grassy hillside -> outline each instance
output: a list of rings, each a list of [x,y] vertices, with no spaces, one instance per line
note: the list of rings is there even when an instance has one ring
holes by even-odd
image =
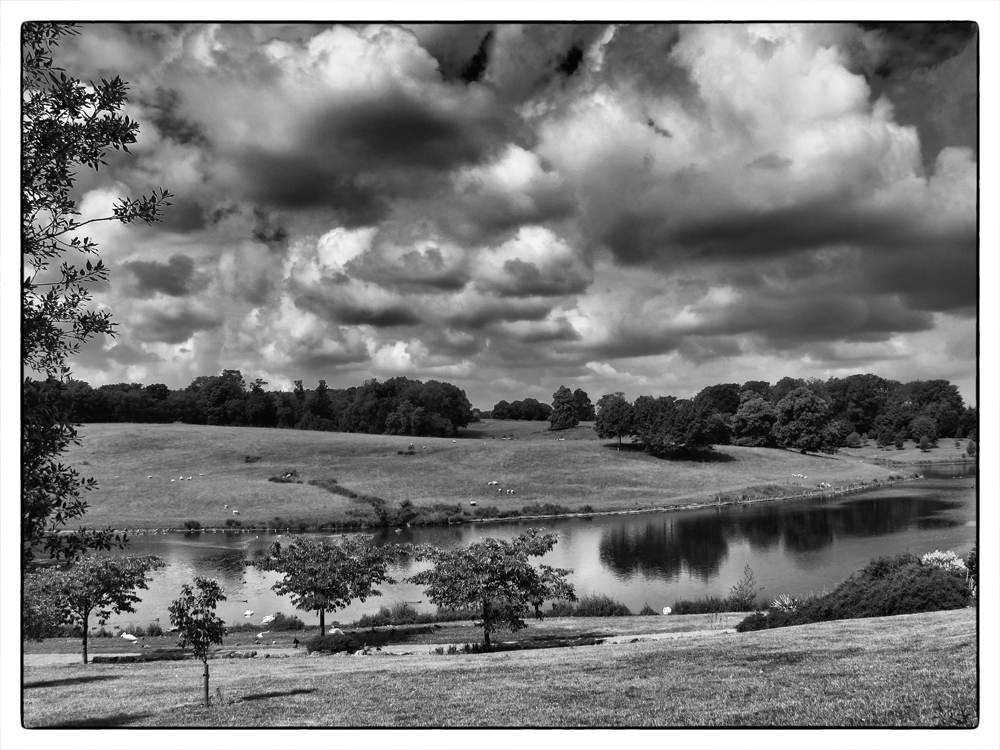
[[[721,447],[703,461],[656,459],[626,444],[620,453],[613,442],[599,440],[588,424],[553,434],[544,422],[486,421],[450,438],[417,438],[269,429],[185,425],[89,424],[81,429],[82,444],[67,452],[67,461],[98,481],[101,489],[88,494],[87,523],[125,528],[177,527],[193,519],[205,526],[222,526],[238,508],[242,524],[265,523],[277,516],[319,522],[357,518],[368,506],[308,484],[275,484],[267,479],[295,470],[303,481],[336,479],[341,486],[385,499],[393,508],[406,499],[421,507],[443,502],[516,511],[532,503],[555,503],[576,511],[588,505],[596,511],[621,511],[713,501],[717,493],[738,493],[748,487],[772,485],[789,492],[814,488],[820,481],[840,485],[888,477],[891,470],[848,456],[814,456],[779,450]],[[500,493],[489,481],[517,494]],[[246,456],[261,457],[257,462],[245,463]],[[412,443],[413,455],[404,454]]]
[[[26,727],[321,727],[478,726],[482,727],[745,726],[973,726],[977,723],[976,610],[968,609],[884,618],[842,621],[760,632],[477,655],[436,655],[418,647],[410,655],[233,660],[211,661],[212,708],[200,706],[202,665],[194,661],[113,664],[33,666],[28,659],[23,670],[23,718]]]

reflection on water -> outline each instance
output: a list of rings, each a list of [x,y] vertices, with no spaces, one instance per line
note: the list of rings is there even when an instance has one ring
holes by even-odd
[[[843,497],[808,500],[809,506],[804,508],[800,501],[763,504],[660,516],[608,529],[602,533],[599,548],[600,561],[622,577],[656,574],[667,580],[675,580],[683,570],[705,582],[717,575],[732,546],[744,544],[756,552],[766,552],[780,545],[787,551],[800,554],[816,551],[831,545],[837,537],[878,537],[896,533],[912,527],[923,529],[955,527],[960,523],[941,514],[958,508],[962,503],[931,497],[907,496],[873,496],[847,499]]]
[[[976,499],[974,466],[950,466],[924,469],[925,479],[856,494],[677,512],[540,521],[379,530],[374,534],[377,544],[428,543],[451,548],[490,537],[509,539],[534,524],[559,534],[559,544],[543,559],[546,564],[575,570],[571,578],[579,595],[604,592],[637,611],[647,602],[662,607],[682,599],[725,595],[749,563],[766,597],[781,593],[800,595],[831,588],[873,558],[883,555],[953,549],[965,555],[976,537]],[[121,617],[121,622],[143,623],[166,615],[166,607],[197,574],[220,579],[228,599],[218,611],[229,622],[242,621],[244,609],[254,610],[255,616],[276,611],[297,615],[308,624],[317,624],[318,615],[295,611],[289,600],[270,590],[279,576],[244,565],[244,560],[288,535],[243,534],[218,532],[134,537],[129,552],[160,555],[168,564],[156,573],[135,614]],[[432,610],[421,588],[402,581],[428,564],[405,561],[391,571],[400,582],[379,587],[384,595],[356,604],[327,618],[347,622],[402,601],[415,602],[417,610]]]

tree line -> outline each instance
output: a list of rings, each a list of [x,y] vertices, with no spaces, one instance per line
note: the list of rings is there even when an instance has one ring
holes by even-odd
[[[531,399],[498,402],[491,411],[481,413],[482,418],[548,421],[552,430],[566,429],[588,421],[596,421],[595,428],[601,438],[622,440],[626,436],[654,455],[706,450],[712,446],[729,444],[751,447],[782,447],[808,452],[833,452],[842,447],[859,447],[866,439],[875,439],[880,446],[898,445],[908,438],[930,447],[943,438],[975,437],[978,427],[978,408],[966,406],[956,386],[943,379],[911,381],[905,384],[870,374],[857,374],[841,378],[817,379],[783,378],[773,385],[765,380],[707,386],[691,399],[642,395],[630,403],[621,392],[602,395],[595,406],[585,391],[562,386],[555,392],[550,406]]]
[[[597,403],[596,430],[601,438],[615,438],[630,437],[658,456],[724,444],[753,447],[779,447],[808,452],[833,452],[842,447],[856,447],[873,437],[880,446],[900,445],[908,438],[926,447],[944,438],[977,437],[979,408],[966,406],[956,386],[943,379],[899,383],[869,373],[825,380],[784,377],[773,385],[761,380],[708,386],[691,399],[641,396],[630,404],[621,392],[602,396]]]
[[[377,434],[394,434],[416,436],[443,436],[452,434],[475,419],[473,410],[464,390],[446,382],[413,380],[399,376],[381,382],[371,378],[359,386],[332,390],[320,379],[315,389],[305,389],[301,380],[294,381],[293,391],[265,391],[266,380],[256,379],[248,383],[239,370],[224,370],[219,376],[199,376],[184,389],[171,390],[164,384],[121,383],[93,388],[84,381],[72,380],[61,387],[72,420],[79,422],[132,422],[165,423],[178,421],[192,424],[267,427]],[[51,388],[60,388],[60,384],[50,383]]]

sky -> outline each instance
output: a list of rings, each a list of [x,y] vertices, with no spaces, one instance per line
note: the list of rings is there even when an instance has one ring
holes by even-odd
[[[94,305],[112,311],[119,336],[94,339],[72,363],[74,376],[92,384],[136,382],[182,388],[197,377],[235,368],[277,390],[324,380],[334,389],[396,376],[454,382],[478,408],[529,396],[547,403],[560,384],[587,392],[689,396],[715,383],[874,374],[896,380],[947,378],[975,405],[977,304],[978,34],[975,24],[371,24],[89,24],[61,45],[56,63],[84,81],[121,76],[131,87],[126,113],[140,124],[139,142],[101,171],[79,173],[76,193],[83,217],[106,215],[117,198],[165,187],[176,196],[162,223],[149,228],[106,223],[87,227],[110,271],[110,282],[94,289]]]

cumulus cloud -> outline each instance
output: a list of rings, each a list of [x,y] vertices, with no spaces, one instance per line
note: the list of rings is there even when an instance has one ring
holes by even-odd
[[[164,223],[152,228],[93,225],[113,281],[96,289],[95,302],[115,312],[124,337],[114,346],[89,347],[81,358],[81,375],[102,382],[141,372],[164,383],[232,365],[280,386],[299,378],[348,386],[373,375],[453,378],[477,400],[539,387],[546,400],[562,378],[600,389],[644,388],[685,394],[712,383],[834,373],[861,366],[885,376],[920,360],[917,343],[941,354],[941,362],[958,363],[971,350],[944,337],[969,336],[977,288],[976,28],[968,25],[763,24],[471,24],[465,25],[97,24],[61,47],[59,63],[83,77],[122,75],[132,85],[128,112],[143,128],[131,155],[116,155],[100,173],[83,173],[77,191],[86,215],[106,214],[117,197],[165,186],[178,196]]]

